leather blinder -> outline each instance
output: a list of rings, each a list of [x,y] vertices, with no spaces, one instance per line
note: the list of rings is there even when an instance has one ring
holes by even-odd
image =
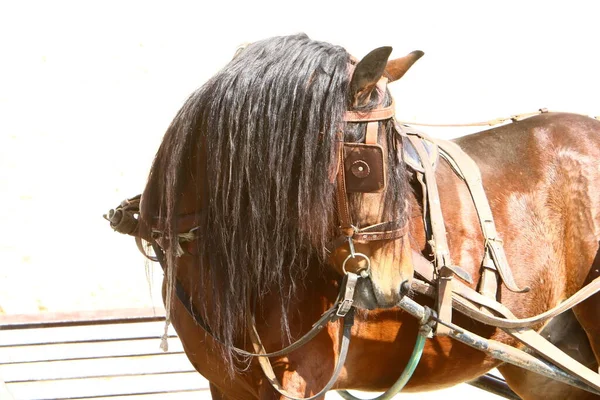
[[[344,143],[344,170],[345,176],[346,192],[351,193],[367,193],[380,192],[385,189],[385,162],[383,148],[377,144],[351,143]]]

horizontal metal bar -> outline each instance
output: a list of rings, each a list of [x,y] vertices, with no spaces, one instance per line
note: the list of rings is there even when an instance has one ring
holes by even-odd
[[[595,394],[600,395],[600,393],[589,386],[548,362],[541,360],[523,351],[499,342],[481,337],[452,324],[445,324],[451,327],[450,333],[450,337],[467,345],[483,352],[497,359],[567,384]],[[399,307],[403,309],[420,320],[426,317],[427,312],[425,308],[406,296],[400,301]]]
[[[472,333],[464,331],[460,332],[454,330],[450,330],[450,337],[479,350],[499,360],[515,365],[533,372],[587,391],[600,395],[600,393],[552,364],[537,358],[523,351],[502,343],[492,340],[486,339]]]
[[[45,312],[37,314],[8,315],[0,316],[0,330],[30,329],[41,328],[71,326],[113,324],[164,321],[165,319],[165,313],[164,309],[158,308],[142,308],[138,309],[125,309],[97,310],[70,312]]]

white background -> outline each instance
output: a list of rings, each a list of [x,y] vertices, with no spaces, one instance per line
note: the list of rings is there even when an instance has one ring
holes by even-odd
[[[600,3],[591,1],[313,1],[164,1],[0,1],[0,314],[144,307],[161,304],[157,283],[161,278],[158,270],[146,275],[145,264],[131,240],[110,231],[101,214],[143,189],[149,166],[166,127],[187,96],[230,60],[238,45],[270,36],[305,32],[313,38],[343,45],[358,58],[377,46],[391,45],[397,58],[417,48],[427,53],[402,80],[393,85],[399,120],[447,123],[482,121],[545,108],[600,115],[597,97],[600,90],[598,46]],[[428,129],[437,136],[456,136],[470,131],[465,129]]]
[[[393,85],[399,120],[434,122],[473,122],[536,110],[541,107],[600,115],[597,95],[600,91],[598,45],[600,3],[589,1],[499,1],[390,1],[386,2],[266,1],[159,2],[155,1],[47,1],[0,1],[0,313],[16,314],[56,311],[142,307],[161,303],[156,286],[151,294],[142,259],[132,240],[112,232],[101,215],[126,197],[138,194],[143,188],[151,161],[169,122],[189,94],[229,61],[238,45],[270,36],[305,32],[313,38],[342,45],[359,58],[375,47],[391,44],[397,57],[419,48],[427,53],[402,80]],[[427,130],[441,136],[458,135],[468,130]]]

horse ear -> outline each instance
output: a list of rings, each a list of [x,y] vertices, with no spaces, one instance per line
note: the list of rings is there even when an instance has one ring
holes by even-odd
[[[372,51],[368,54],[356,65],[350,84],[350,99],[354,107],[359,106],[367,102],[370,98],[372,91],[375,87],[378,81],[382,76],[385,70],[389,56],[392,50],[392,47],[381,47]]]
[[[392,82],[400,79],[416,61],[424,55],[424,51],[417,50],[410,53],[404,57],[388,61],[385,70],[386,75],[391,83]]]

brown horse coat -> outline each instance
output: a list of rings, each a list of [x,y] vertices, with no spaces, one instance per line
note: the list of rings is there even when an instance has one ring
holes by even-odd
[[[311,242],[323,244],[327,224],[333,225],[332,163],[325,163],[337,138],[340,122],[321,108],[332,99],[315,100],[321,114],[314,116],[314,88],[334,87],[344,96],[331,114],[339,119],[345,107],[371,109],[389,98],[373,89],[380,76],[352,77],[352,83],[336,76],[349,58],[341,49],[314,42],[301,35],[247,47],[219,77],[229,80],[227,86],[215,78],[190,98],[168,131],[156,159],[144,197],[142,221],[149,226],[166,221],[166,245],[170,244],[166,288],[175,274],[195,302],[229,343],[249,349],[248,337],[239,322],[251,309],[256,318],[258,331],[267,350],[276,350],[306,331],[336,299],[341,270],[333,255],[334,268],[323,268],[324,260],[313,254],[301,263],[302,268],[278,263],[279,276],[265,264],[258,271],[237,268],[259,268],[255,265],[237,265],[246,256],[276,262],[268,245],[274,241],[277,253],[297,263],[296,255],[276,247],[287,243],[304,256]],[[600,122],[582,116],[567,114],[545,114],[455,140],[475,160],[481,171],[484,185],[517,285],[532,288],[528,293],[512,293],[501,284],[498,299],[518,317],[530,317],[553,307],[600,274],[596,258],[600,236]],[[408,256],[411,249],[429,256],[421,216],[422,202],[419,186],[408,170],[399,165],[387,179],[404,179],[412,188],[396,199],[410,225],[410,236],[392,243],[372,242],[361,246],[360,251],[373,257],[372,274],[357,295],[367,309],[358,309],[349,355],[336,387],[377,391],[385,390],[398,378],[410,355],[418,330],[417,320],[393,306],[402,294],[399,284],[413,273]],[[279,399],[264,377],[256,361],[237,360],[234,373],[224,357],[225,351],[199,328],[178,302],[165,290],[170,317],[195,368],[211,382],[211,391],[215,399]],[[478,221],[468,190],[443,161],[436,172],[452,260],[478,280],[484,247]],[[470,380],[499,365],[498,361],[446,337],[428,339],[424,353],[406,391],[434,390]],[[335,362],[340,325],[334,322],[309,343],[287,356],[273,359],[275,370],[287,390],[301,397],[318,392],[328,380]],[[600,355],[600,295],[596,295],[575,308],[573,313],[586,334],[597,361]],[[385,194],[361,194],[355,213],[358,224],[374,224],[395,211],[382,211],[388,199]],[[452,322],[481,336],[516,345],[508,335],[455,313]],[[552,396],[528,388],[526,375],[504,367],[510,387],[525,398],[548,398]],[[259,101],[246,110],[253,93],[232,93],[232,88],[249,80],[259,82],[265,76],[281,85],[257,93]],[[186,231],[200,223],[200,240],[183,246],[186,254],[177,258],[173,233]],[[421,54],[413,53],[398,65],[391,61],[386,73],[394,80],[403,74]],[[292,63],[288,57],[299,57],[301,46],[315,48],[323,64],[314,71],[311,57]],[[302,158],[316,165],[290,164],[290,176],[275,175],[271,186],[268,170]],[[384,70],[388,54],[368,62],[365,70]],[[272,56],[282,65],[276,76],[260,62]],[[322,221],[306,219],[300,212],[312,213],[311,207],[323,208]],[[175,222],[180,214],[205,213],[189,224]],[[226,213],[215,217],[236,223],[223,227],[207,210],[222,210]],[[307,106],[274,96],[287,90],[292,99],[309,101]],[[280,188],[289,184],[296,198],[286,198]],[[249,306],[253,298],[230,299],[244,293],[257,299],[256,309]],[[209,256],[225,252],[228,258],[212,258],[219,268],[208,263]],[[246,56],[260,73],[243,69]],[[560,395],[587,396],[581,392],[566,388]],[[273,106],[286,115],[275,115],[269,104],[280,100],[284,103]],[[254,195],[252,190],[268,181],[264,191]],[[301,200],[314,184],[320,190]],[[261,221],[276,215],[272,228]],[[431,305],[431,300],[414,295],[419,303]],[[265,240],[254,250],[255,234]],[[336,63],[329,63],[325,55],[337,54]],[[305,73],[296,82],[287,75]],[[226,164],[205,166],[208,159]],[[399,146],[393,138],[382,146]],[[328,146],[325,151],[314,151],[314,146]],[[289,336],[281,328],[283,320],[289,329]],[[250,143],[250,154],[239,149]],[[227,243],[243,243],[231,250]],[[306,152],[286,154],[292,148]],[[277,118],[284,118],[285,124],[278,125]],[[217,90],[225,92],[215,100]],[[234,213],[246,209],[246,216]],[[311,224],[322,225],[312,231]]]
[[[598,275],[599,265],[594,262],[598,249],[600,214],[598,188],[600,181],[600,122],[576,115],[564,114],[547,114],[455,140],[479,165],[488,197],[517,283],[532,288],[528,294],[513,293],[502,287],[499,299],[520,318],[533,316],[555,306]],[[384,391],[396,380],[410,355],[418,327],[414,318],[397,309],[358,311],[348,361],[336,387]],[[483,245],[476,214],[468,190],[443,161],[436,170],[451,252],[456,263],[469,272],[477,283]],[[446,338],[429,339],[420,363],[407,387],[407,391],[435,390],[473,379],[500,364],[475,350]],[[180,306],[173,320],[193,364],[225,398],[274,398],[257,364],[232,381],[219,362],[219,355],[211,352],[211,343]],[[340,326],[334,325],[301,350],[276,360],[274,364],[288,390],[295,391],[299,396],[317,392],[329,377],[334,363]],[[333,275],[330,280],[324,279],[310,282],[295,300],[291,317],[294,337],[304,332],[334,300],[337,292]],[[575,314],[585,330],[598,359],[600,346],[600,297],[597,295],[575,308]],[[508,335],[455,314],[454,322],[482,336],[516,345]],[[262,316],[266,323],[258,326],[267,350],[281,347],[280,336],[269,327],[277,326],[280,314],[267,312]],[[420,251],[426,248],[420,211],[421,201],[417,195],[411,197],[413,213],[411,234],[414,249]],[[548,398],[548,394],[528,393],[533,388],[520,385],[524,372],[512,372],[516,367],[503,367],[510,385],[524,398]],[[567,393],[576,393],[583,398],[593,396],[557,383]],[[421,303],[431,304],[430,300],[416,296]],[[182,277],[189,272],[181,270]]]

